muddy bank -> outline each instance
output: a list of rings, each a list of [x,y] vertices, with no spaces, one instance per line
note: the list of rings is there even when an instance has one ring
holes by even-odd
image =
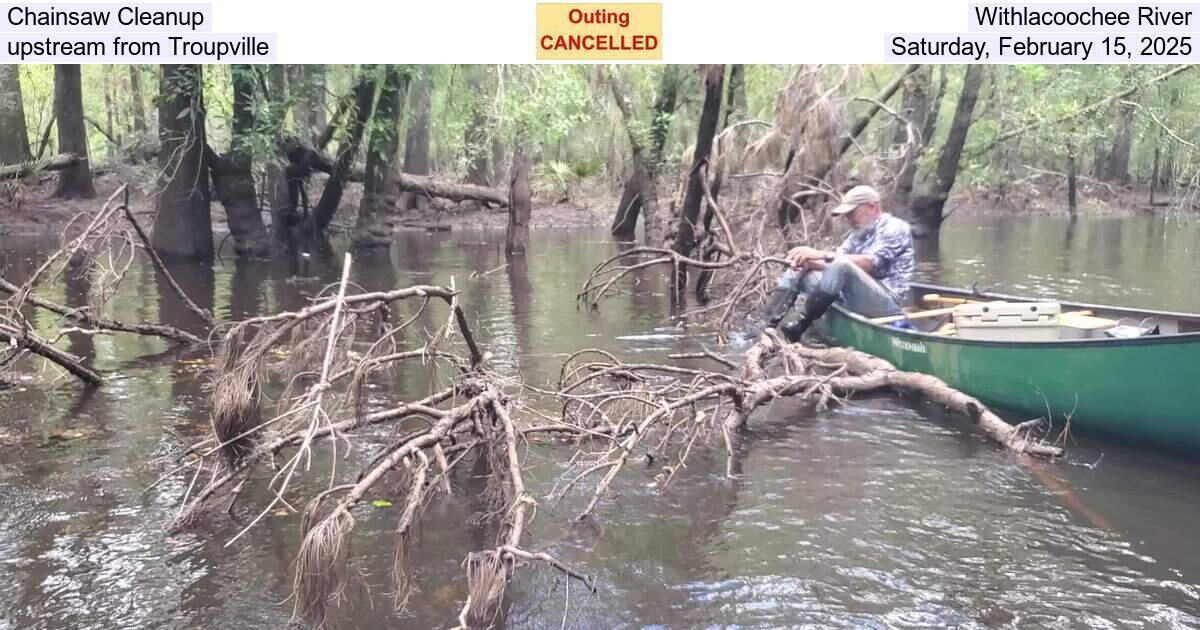
[[[0,208],[0,235],[17,236],[59,235],[80,217],[87,217],[100,210],[106,200],[123,182],[122,175],[106,174],[95,178],[97,197],[89,200],[62,200],[53,198],[54,178],[47,176],[35,186],[26,185],[20,208]],[[485,208],[474,202],[452,204],[437,202],[425,210],[395,211],[386,220],[397,230],[454,229],[505,229],[508,219],[507,208]],[[615,194],[605,189],[599,189],[567,200],[535,195],[531,228],[571,228],[607,225],[616,203]],[[361,186],[354,185],[347,190],[332,228],[349,231],[353,228],[361,197]],[[136,184],[130,187],[130,207],[146,227],[152,225],[155,211],[153,193],[147,188],[139,188]],[[214,234],[219,241],[229,233],[224,207],[214,199],[211,205]],[[264,209],[263,221],[270,225],[271,215]],[[314,181],[313,188],[318,191],[323,181]]]

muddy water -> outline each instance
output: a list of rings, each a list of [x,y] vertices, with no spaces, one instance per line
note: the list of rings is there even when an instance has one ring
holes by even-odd
[[[595,575],[601,591],[591,596],[540,568],[524,570],[510,588],[505,628],[885,627],[1184,628],[1200,626],[1199,464],[1082,437],[1066,463],[1045,465],[1016,461],[957,423],[920,405],[871,398],[817,417],[781,403],[755,424],[735,460],[736,480],[724,480],[724,458],[696,458],[664,494],[650,488],[655,470],[632,469],[622,477],[594,529],[565,526],[584,496],[539,509],[530,541]],[[52,389],[22,381],[0,397],[0,628],[282,628],[290,617],[290,560],[297,544],[295,515],[270,516],[231,547],[223,545],[240,527],[223,516],[177,538],[163,535],[189,479],[175,479],[144,493],[164,468],[159,459],[206,432],[208,396],[203,354],[178,355],[153,339],[73,336],[63,344],[110,374],[108,386],[85,396],[71,383]],[[601,232],[536,231],[532,256],[479,281],[467,276],[503,265],[497,234],[403,235],[389,253],[358,259],[355,280],[368,289],[455,279],[503,373],[539,384],[555,377],[564,354],[588,345],[651,360],[713,340],[687,337],[664,322],[665,288],[653,274],[604,303],[600,314],[578,313],[572,301],[588,267],[614,249]],[[1157,219],[1011,220],[955,216],[936,247],[923,244],[919,272],[924,279],[1114,303],[1199,311],[1200,228]],[[468,550],[489,546],[495,532],[466,523],[480,507],[478,481],[464,474],[455,493],[430,505],[415,556],[419,592],[402,616],[389,611],[387,576],[397,507],[361,509],[352,538],[355,574],[336,617],[342,628],[448,627],[466,594],[460,563]],[[319,279],[294,284],[285,265],[218,264],[177,270],[187,289],[224,319],[296,306],[338,275],[333,262],[313,258],[305,271]],[[140,265],[122,284],[113,315],[191,326],[196,322]],[[562,451],[537,445],[528,452],[529,486],[544,495],[561,469]],[[34,269],[46,243],[0,242],[5,276],[18,280]],[[424,375],[403,372],[372,390],[372,405],[429,387]],[[47,297],[81,306],[87,284],[72,279],[50,289]],[[371,456],[390,436],[369,434],[341,465],[347,470]],[[249,519],[264,495],[250,488],[237,516]],[[420,323],[433,329],[445,315],[437,311]],[[35,324],[47,332],[54,322],[37,314]]]

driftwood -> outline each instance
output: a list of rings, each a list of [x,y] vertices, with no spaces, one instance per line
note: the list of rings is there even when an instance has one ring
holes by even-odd
[[[156,271],[161,274],[172,290],[188,309],[210,327],[215,325],[211,313],[199,307],[186,293],[169,272],[165,264],[151,243],[150,238],[137,221],[128,205],[128,194],[126,191],[126,201],[121,207],[127,220],[143,245],[143,250],[149,258]]]

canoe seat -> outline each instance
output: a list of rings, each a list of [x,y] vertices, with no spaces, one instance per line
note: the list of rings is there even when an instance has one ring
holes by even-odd
[[[1104,338],[1106,331],[1117,325],[1118,321],[1094,316],[1091,311],[1075,311],[1061,314],[1059,320],[1060,339],[1085,339]]]
[[[956,332],[956,328],[952,322],[947,322],[941,326],[935,331],[932,334],[939,336],[955,336]]]
[[[1075,311],[1060,314],[1059,324],[1066,327],[1089,331],[1106,329],[1118,325],[1116,320],[1093,316],[1091,311]]]

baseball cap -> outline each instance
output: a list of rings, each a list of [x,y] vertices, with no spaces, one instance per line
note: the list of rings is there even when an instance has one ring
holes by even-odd
[[[860,185],[852,188],[843,195],[841,203],[831,211],[831,215],[836,216],[842,216],[854,210],[860,206],[869,203],[879,203],[881,199],[880,195],[872,186]]]

